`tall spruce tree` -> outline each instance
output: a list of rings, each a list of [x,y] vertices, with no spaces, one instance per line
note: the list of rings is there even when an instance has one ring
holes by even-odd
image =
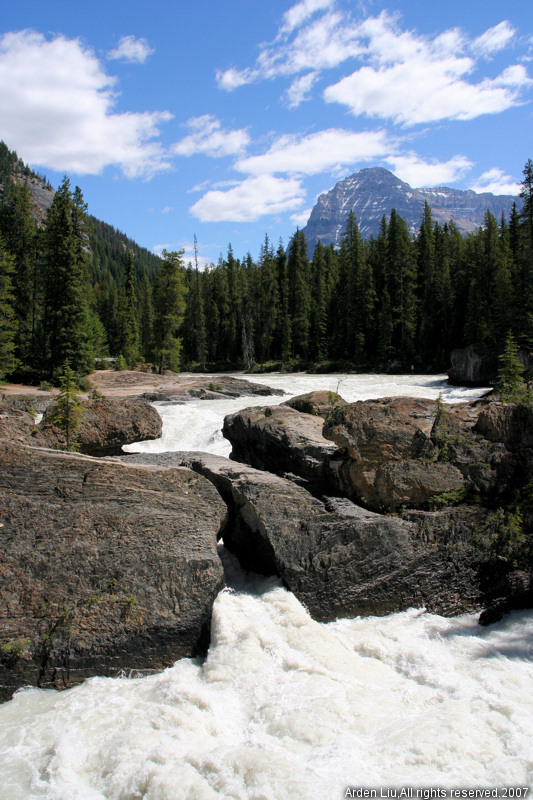
[[[436,346],[436,340],[439,335],[436,318],[437,304],[435,294],[435,235],[432,214],[429,204],[425,201],[422,219],[416,243],[420,303],[420,311],[419,332],[417,348],[424,366],[431,365]]]
[[[181,340],[178,334],[184,318],[186,289],[185,278],[185,271],[182,259],[183,250],[169,252],[163,250],[161,264],[156,275],[154,298],[154,352],[160,375],[165,370],[178,371],[180,364]]]
[[[278,282],[279,308],[280,312],[278,316],[278,352],[283,364],[288,363],[291,355],[292,344],[291,337],[291,324],[289,314],[289,286],[286,251],[280,238],[276,255],[276,263]]]
[[[287,268],[289,289],[288,308],[291,325],[292,353],[293,357],[307,358],[308,354],[311,310],[310,273],[309,261],[307,255],[307,243],[303,231],[298,229],[289,242]]]
[[[259,273],[260,277],[258,297],[259,311],[259,358],[261,365],[266,361],[270,360],[272,353],[272,348],[276,327],[279,308],[279,300],[276,263],[273,249],[266,234],[261,250],[259,262]]]
[[[0,220],[0,227],[7,250],[15,257],[15,268],[13,279],[14,307],[18,323],[15,343],[17,360],[27,365],[35,357],[38,298],[37,229],[31,214],[31,196],[28,186],[9,181],[6,188]]]
[[[520,213],[522,246],[521,253],[521,264],[519,268],[520,276],[520,289],[522,293],[520,307],[521,323],[519,337],[521,343],[529,347],[533,347],[533,312],[532,308],[533,302],[533,163],[532,159],[528,159],[523,170],[523,180],[521,186],[520,196],[524,202]]]
[[[393,319],[392,340],[395,345],[396,356],[406,367],[414,362],[416,351],[415,342],[417,318],[416,277],[416,264],[414,248],[405,220],[397,214],[396,210],[392,209],[387,230],[386,267],[387,281]]]
[[[88,223],[80,190],[76,187],[75,194],[71,193],[69,179],[65,176],[48,211],[44,231],[44,249],[45,289],[43,327],[44,341],[44,357],[48,374],[52,376],[58,375],[64,362],[68,361],[73,371],[85,374],[93,368],[94,362],[90,303],[90,288],[87,271],[88,249]]]
[[[122,292],[119,318],[120,322],[119,347],[119,352],[124,358],[129,369],[134,369],[140,354],[140,345],[137,306],[135,265],[132,250],[127,252],[126,265],[126,280]]]
[[[0,379],[10,375],[15,371],[18,364],[15,354],[18,323],[15,310],[15,298],[12,281],[15,268],[15,259],[6,249],[0,236]]]
[[[143,360],[148,362],[152,360],[153,326],[153,314],[152,285],[145,267],[140,288],[140,313],[139,317],[140,325],[140,331],[139,336],[141,353]]]
[[[327,342],[328,304],[327,285],[327,272],[326,249],[319,239],[314,250],[311,266],[312,284],[311,335],[310,333],[311,343],[310,353],[312,358],[319,362],[327,358],[328,351]]]
[[[428,355],[434,368],[442,370],[447,368],[452,347],[453,321],[453,315],[455,304],[455,296],[452,279],[451,268],[451,256],[448,233],[448,229],[435,223],[434,232],[434,249],[435,257],[434,266],[433,311],[434,319],[432,325],[433,336],[431,350]]]

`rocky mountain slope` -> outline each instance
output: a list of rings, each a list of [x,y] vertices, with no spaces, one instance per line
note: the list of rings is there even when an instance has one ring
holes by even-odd
[[[414,189],[384,168],[370,168],[361,170],[337,183],[331,190],[320,196],[303,230],[312,254],[318,238],[326,245],[339,245],[349,212],[353,209],[362,237],[367,239],[378,234],[381,220],[384,214],[388,217],[393,207],[404,218],[413,234],[418,229],[426,200],[430,206],[435,220],[442,224],[453,219],[461,233],[468,233],[482,225],[486,211],[491,211],[498,220],[502,213],[508,218],[517,197],[487,193],[479,194],[471,190],[466,191],[445,187]]]

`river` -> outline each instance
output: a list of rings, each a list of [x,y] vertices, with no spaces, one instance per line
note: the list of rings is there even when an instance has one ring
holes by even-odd
[[[54,800],[209,800],[220,797],[241,800],[337,800],[365,786],[376,790],[377,798],[398,787],[412,787],[414,798],[421,787],[532,787],[533,779],[533,611],[516,612],[490,628],[479,628],[476,615],[444,618],[415,609],[381,618],[342,619],[328,624],[315,623],[295,597],[276,581],[245,573],[221,545],[228,586],[215,601],[211,645],[206,660],[182,660],[160,674],[134,680],[94,678],[67,692],[24,689],[0,708],[0,799],[45,798]],[[296,395],[316,388],[337,391],[347,400],[402,394],[438,398],[451,402],[477,396],[479,391],[448,387],[443,376],[269,376],[253,379]],[[257,397],[157,406],[164,419],[162,440],[131,446],[129,450],[200,449],[227,455],[230,449],[218,432],[224,415],[242,407],[285,399]]]

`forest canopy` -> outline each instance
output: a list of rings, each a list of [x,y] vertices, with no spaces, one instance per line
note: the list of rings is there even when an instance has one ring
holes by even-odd
[[[303,231],[297,229],[286,246],[281,240],[275,246],[266,235],[255,262],[249,253],[236,259],[231,246],[218,262],[201,271],[197,262],[185,265],[182,251],[154,255],[108,225],[89,216],[82,192],[65,177],[40,225],[34,219],[28,179],[37,177],[1,144],[0,159],[4,188],[0,209],[0,376],[26,380],[59,379],[66,361],[79,376],[93,370],[96,358],[112,357],[130,368],[144,362],[158,370],[248,368],[331,368],[384,370],[394,364],[399,370],[438,371],[447,369],[451,350],[469,345],[501,352],[510,332],[520,347],[533,348],[533,162],[528,159],[523,172],[521,211],[515,205],[509,219],[498,219],[487,211],[482,228],[463,237],[453,222],[442,225],[434,221],[426,203],[418,234],[412,236],[404,219],[393,210],[382,218],[378,236],[363,242],[353,212],[349,215],[339,248],[318,243],[310,259]]]

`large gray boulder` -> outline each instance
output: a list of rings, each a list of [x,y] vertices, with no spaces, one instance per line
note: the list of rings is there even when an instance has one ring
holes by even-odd
[[[223,583],[223,569],[217,553],[217,536],[225,518],[226,507],[209,481],[185,468],[167,470],[154,466],[142,466],[60,452],[40,450],[4,440],[0,443],[0,697],[5,700],[21,685],[68,687],[92,675],[128,674],[163,669],[179,658],[207,651],[212,604]]]
[[[517,479],[517,460],[503,443],[489,442],[476,427],[478,416],[486,404],[459,404],[446,407],[436,401],[397,397],[353,403],[335,409],[325,422],[323,433],[340,447],[330,465],[335,472],[341,493],[376,510],[396,511],[403,506],[419,508],[431,506],[447,497],[460,499],[469,494],[492,502],[507,492]]]
[[[284,476],[289,476],[316,493],[323,493],[333,488],[329,482],[328,459],[338,448],[335,444],[326,440],[322,434],[323,418],[313,414],[303,413],[287,405],[254,407],[246,409],[225,417],[222,434],[232,443],[231,460],[247,463],[256,468]]]

